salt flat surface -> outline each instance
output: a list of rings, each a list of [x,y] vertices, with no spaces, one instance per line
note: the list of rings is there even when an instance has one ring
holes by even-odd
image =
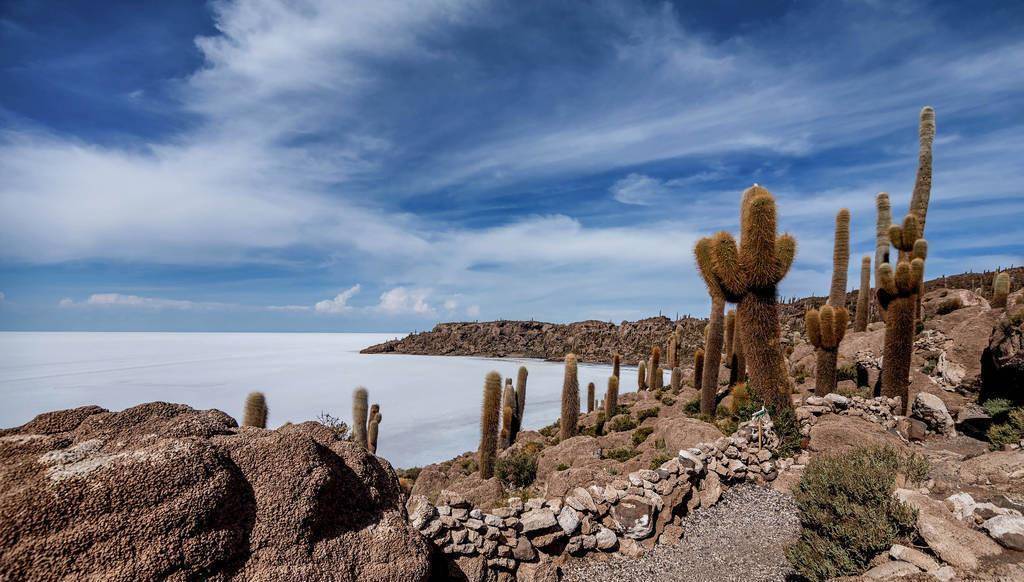
[[[378,453],[398,467],[420,466],[476,449],[479,437],[479,411],[484,376],[491,369],[513,379],[520,364],[529,370],[524,428],[535,429],[552,423],[559,414],[563,367],[560,363],[530,360],[359,354],[360,349],[404,334],[244,333],[98,333],[76,332],[0,332],[0,427],[18,426],[41,412],[94,404],[113,410],[159,400],[187,404],[197,409],[218,408],[240,420],[245,396],[254,389],[267,394],[270,426],[316,419],[323,410],[348,422],[351,418],[351,392],[358,384],[368,387],[371,402],[380,403],[382,414]],[[585,399],[587,382],[595,382],[599,399],[603,395],[611,366],[579,365],[581,399]],[[622,368],[622,391],[636,390],[636,369]]]

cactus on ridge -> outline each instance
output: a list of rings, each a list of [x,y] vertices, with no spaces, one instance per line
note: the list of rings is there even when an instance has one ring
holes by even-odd
[[[934,108],[925,105],[920,112],[919,125],[919,159],[910,206],[910,210],[916,215],[920,226],[920,236],[923,238],[932,184],[932,151],[934,139],[936,133]]]
[[[825,305],[820,310],[812,309],[805,314],[805,328],[809,341],[816,349],[818,354],[816,372],[816,395],[822,396],[835,391],[837,382],[836,375],[836,365],[839,345],[845,335],[849,319],[849,311],[844,307],[834,308],[830,305]]]
[[[862,259],[862,264],[860,282],[860,287],[858,292],[855,316],[854,331],[859,332],[866,331],[868,322],[870,318],[871,292],[871,259],[869,255],[865,255]]]
[[[367,435],[368,409],[368,393],[365,387],[359,386],[353,393],[353,400],[352,409],[353,413],[352,436],[353,442],[361,446],[365,449],[368,445]]]
[[[565,367],[562,393],[560,427],[560,440],[563,441],[576,436],[577,427],[580,407],[578,378],[577,373],[577,359],[575,353],[568,353],[565,358]]]
[[[485,480],[493,477],[495,460],[498,444],[498,425],[502,394],[502,378],[498,372],[492,371],[486,375],[483,390],[483,399],[481,413],[481,438],[478,450],[478,461],[480,477]]]
[[[259,428],[266,428],[268,413],[265,396],[262,392],[254,391],[247,396],[244,407],[243,426],[247,426]]]
[[[1003,308],[1007,307],[1007,298],[1010,291],[1010,278],[1008,272],[1001,272],[995,275],[993,282],[993,298],[991,303],[991,307],[996,308]]]

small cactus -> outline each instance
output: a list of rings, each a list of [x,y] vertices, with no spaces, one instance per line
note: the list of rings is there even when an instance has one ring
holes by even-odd
[[[604,402],[605,420],[607,421],[614,417],[616,413],[618,404],[619,377],[613,375],[608,378],[608,384]]]
[[[595,386],[594,382],[589,382],[587,388],[587,412],[588,414],[594,411],[595,403]]]
[[[805,327],[809,341],[817,350],[816,383],[816,394],[821,396],[835,391],[837,382],[836,375],[836,367],[839,345],[845,335],[849,317],[848,309],[842,307],[834,308],[830,305],[825,305],[819,310],[812,309],[807,312],[805,318]]]
[[[862,264],[860,282],[860,287],[858,292],[855,317],[854,332],[861,332],[866,331],[868,322],[870,317],[871,293],[871,256],[865,255],[862,259]]]
[[[483,391],[483,398],[481,414],[481,438],[478,453],[478,462],[481,479],[487,479],[493,478],[495,459],[498,442],[498,425],[502,394],[501,375],[493,370],[486,375]]]
[[[646,388],[646,364],[644,360],[640,360],[638,363],[637,376],[638,391],[644,391]]]
[[[365,449],[368,445],[367,435],[368,409],[368,393],[366,388],[359,386],[353,393],[353,403],[352,407],[353,413],[352,437],[354,442]]]
[[[993,285],[993,298],[991,303],[991,307],[996,308],[1005,308],[1007,305],[1007,300],[1010,289],[1010,278],[1008,272],[1001,272],[994,276]]]
[[[244,409],[243,426],[247,426],[266,429],[268,413],[265,396],[262,392],[254,391],[249,394],[246,399]]]
[[[515,417],[516,421],[515,432],[517,433],[521,430],[522,422],[525,417],[526,391],[528,372],[526,366],[522,366],[518,369],[516,387],[516,396],[517,400],[516,407],[517,408]]]
[[[372,454],[376,454],[379,429],[379,425],[382,420],[382,415],[379,413],[379,407],[375,406],[378,410],[371,415],[369,420],[367,433],[368,437],[368,451]]]
[[[564,441],[575,436],[577,428],[580,407],[578,378],[577,373],[577,359],[575,354],[571,353],[565,356],[565,368],[562,393],[560,427],[560,440]]]

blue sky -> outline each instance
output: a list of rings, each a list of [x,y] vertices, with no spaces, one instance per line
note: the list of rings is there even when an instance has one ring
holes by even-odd
[[[509,318],[622,320],[662,313],[706,314],[709,302],[693,266],[691,248],[698,237],[736,226],[738,195],[754,181],[777,194],[781,225],[799,239],[799,258],[781,290],[786,295],[826,294],[831,265],[831,233],[835,212],[844,205],[852,211],[851,288],[861,255],[873,251],[875,192],[889,191],[898,217],[905,212],[916,167],[918,111],[926,104],[936,108],[935,179],[928,225],[930,275],[1022,263],[1024,112],[1024,6],[1017,2],[604,2],[372,1],[56,2],[6,0],[0,14],[0,329],[81,330],[399,331],[430,328],[436,321]]]

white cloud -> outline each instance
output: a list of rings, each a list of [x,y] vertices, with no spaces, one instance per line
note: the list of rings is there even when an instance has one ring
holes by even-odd
[[[472,317],[478,317],[480,314],[480,309],[479,305],[471,305],[466,308],[466,312],[467,316]]]
[[[195,302],[187,300],[179,300],[149,297],[128,294],[112,293],[97,293],[90,295],[84,302],[76,302],[69,298],[61,299],[58,304],[61,307],[97,307],[101,308],[112,307],[140,308],[158,310],[168,309],[177,310],[186,310],[216,308],[228,306],[228,304],[205,302]]]
[[[457,310],[458,306],[458,302],[454,299],[446,299],[443,305],[444,309],[450,314]]]
[[[348,305],[348,301],[361,290],[361,286],[357,284],[340,293],[334,299],[320,301],[315,304],[315,308],[316,312],[333,314],[344,313],[352,310],[354,308]]]
[[[642,174],[632,173],[614,183],[610,190],[616,200],[625,204],[640,205],[649,205],[654,203],[656,199],[666,194],[666,188],[661,181]]]
[[[265,308],[267,311],[288,312],[300,312],[309,311],[314,308],[307,305],[272,305]]]
[[[405,287],[396,287],[381,294],[377,310],[393,315],[402,314],[433,315],[435,311],[427,301],[430,291],[426,289],[412,289]]]
[[[70,298],[63,298],[58,302],[58,306],[62,308],[69,308],[75,305],[74,301]]]

